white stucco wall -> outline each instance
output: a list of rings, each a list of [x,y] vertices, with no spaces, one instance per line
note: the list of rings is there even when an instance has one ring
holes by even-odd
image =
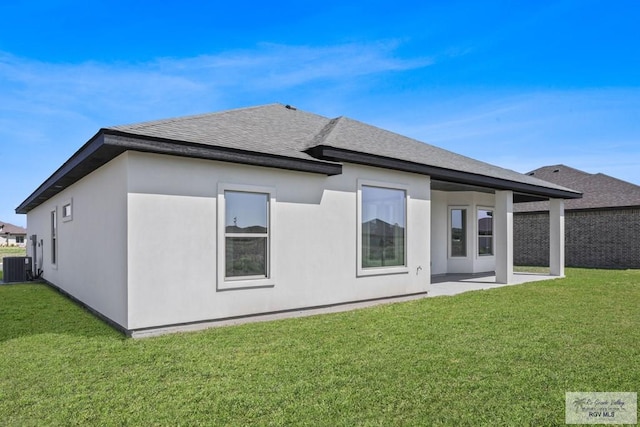
[[[44,279],[55,285],[122,326],[127,327],[126,273],[127,269],[126,244],[127,238],[126,194],[127,182],[127,154],[125,153],[95,171],[28,213],[27,218],[28,236],[36,234],[40,245],[37,249],[38,265],[42,266]],[[51,263],[51,212],[57,210],[58,250],[56,266]],[[72,201],[72,220],[63,221],[62,206]],[[31,242],[27,240],[28,255],[33,256]]]
[[[477,207],[494,207],[494,195],[474,192],[431,192],[429,177],[345,163],[342,175],[330,176],[203,160],[134,152],[126,152],[28,213],[28,235],[37,234],[42,241],[44,278],[127,329],[145,328],[416,293],[428,290],[431,274],[492,271],[495,267],[495,258],[477,256]],[[220,290],[218,272],[218,217],[217,195],[221,184],[273,188],[275,202],[271,235],[272,242],[273,287]],[[407,269],[405,273],[364,276],[358,274],[357,247],[357,182],[372,182],[405,188],[407,192]],[[448,210],[451,205],[469,208],[468,237],[468,257],[462,260],[448,257]],[[58,264],[51,265],[50,240],[50,211],[58,211]],[[62,206],[69,201],[73,202],[73,220],[63,221]]]
[[[129,153],[128,236],[129,328],[133,329],[314,306],[427,291],[430,278],[430,190],[428,177],[345,164],[342,175],[330,177],[320,175],[200,160],[138,153]],[[274,245],[272,261],[275,270],[274,287],[225,290],[217,290],[216,200],[219,183],[271,187],[276,190],[275,226],[272,230]],[[375,276],[357,277],[356,190],[359,179],[407,186],[408,197],[407,220],[407,273]]]
[[[432,274],[492,272],[495,268],[495,256],[478,256],[478,234],[477,210],[483,208],[494,208],[495,202],[495,195],[481,192],[451,192],[433,191],[431,196],[432,202],[432,220],[431,225],[432,233],[431,248]],[[449,256],[449,207],[467,208],[467,256],[462,258]],[[495,230],[494,232],[494,246],[495,244]]]

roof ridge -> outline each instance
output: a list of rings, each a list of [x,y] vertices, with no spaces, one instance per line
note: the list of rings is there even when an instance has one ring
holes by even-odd
[[[376,132],[380,132],[387,135],[392,135],[396,138],[400,138],[405,141],[412,144],[416,147],[426,146],[440,154],[447,156],[453,156],[478,166],[487,167],[493,169],[497,169],[522,176],[526,176],[514,170],[499,166],[458,153],[453,152],[444,148],[402,134],[345,116],[340,116],[331,120],[331,126],[322,135],[321,141],[328,143],[325,145],[330,145],[334,142],[327,140],[336,133],[334,131],[340,123],[347,127],[349,123],[353,123],[359,126],[363,126]],[[533,180],[534,185],[540,185],[545,187],[574,192],[571,188],[563,185],[541,179],[534,176],[527,176],[527,179]],[[503,178],[507,181],[514,182],[519,182],[512,177],[510,178]],[[412,160],[416,162],[421,162],[417,159]],[[323,144],[315,144],[318,146]],[[446,169],[448,167],[442,166]]]
[[[591,177],[594,178],[602,177],[606,178],[610,180],[613,180],[621,184],[634,187],[634,189],[639,190],[640,190],[640,185],[627,181],[621,179],[607,174],[598,172],[599,173],[592,174]]]
[[[312,148],[316,146],[321,145],[328,137],[332,133],[339,121],[343,120],[345,116],[340,116],[329,120],[325,126],[312,138],[307,148]]]
[[[121,130],[132,129],[144,129],[151,126],[155,126],[161,124],[167,124],[199,119],[206,117],[216,116],[241,111],[246,111],[264,108],[267,107],[280,106],[285,107],[284,104],[278,103],[272,103],[257,106],[243,107],[221,111],[202,113],[177,117],[154,120],[140,122],[106,127],[105,129]]]
[[[557,164],[553,165],[548,165],[542,166],[532,171],[526,173],[526,175],[538,178],[545,181],[567,186],[573,188],[577,182],[578,183],[589,177],[594,176],[591,173],[562,164]],[[557,175],[555,173],[557,172],[561,172]]]
[[[544,170],[546,170],[554,168],[562,168],[573,171],[583,173],[581,174],[586,174],[591,175],[590,173],[570,166],[560,163],[561,164],[548,165],[542,166],[526,173],[529,174]]]

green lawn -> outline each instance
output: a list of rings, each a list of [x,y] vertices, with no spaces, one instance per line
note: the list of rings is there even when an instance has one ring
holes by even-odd
[[[566,391],[640,391],[640,271],[566,270],[569,278],[375,307],[350,312],[229,327],[136,340],[126,338],[47,287],[37,284],[0,286],[0,424],[5,425],[278,425],[364,425],[541,426],[564,425],[564,400]]]
[[[549,267],[529,266],[514,266],[514,272],[522,272],[533,273],[548,274],[550,273],[550,269]]]
[[[26,248],[11,246],[0,246],[0,262],[3,257],[20,256],[26,256]]]

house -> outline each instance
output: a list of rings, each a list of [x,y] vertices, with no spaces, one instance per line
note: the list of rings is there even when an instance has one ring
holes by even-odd
[[[640,186],[600,173],[592,174],[560,164],[542,167],[527,174],[529,175],[583,192],[583,197],[579,199],[567,200],[565,204],[565,253],[566,265],[575,267],[608,268],[640,268]],[[548,242],[544,233],[548,231],[548,203],[543,201],[518,204],[514,209],[514,264],[519,265],[548,265]]]
[[[26,243],[25,245],[27,231],[25,228],[8,223],[0,221],[0,246],[12,246],[25,247]]]
[[[505,284],[513,280],[512,245],[513,202],[550,199],[552,229],[561,231],[563,200],[581,197],[578,191],[485,163],[344,117],[331,119],[278,104],[101,129],[15,210],[27,216],[29,235],[37,235],[30,250],[45,280],[82,302],[133,336],[164,327],[428,292],[432,274],[496,272],[496,280]],[[563,233],[551,232],[553,274],[563,276]],[[478,218],[493,217],[493,226],[478,230]]]

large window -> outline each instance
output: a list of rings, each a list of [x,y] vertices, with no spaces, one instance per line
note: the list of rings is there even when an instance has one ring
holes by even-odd
[[[371,269],[389,267],[406,267],[406,189],[388,188],[366,185],[362,185],[360,199],[360,224],[361,228],[360,243],[361,256],[360,265],[361,269]]]
[[[478,255],[483,256],[489,256],[494,254],[493,249],[493,211],[486,209],[478,209]]]
[[[269,194],[234,191],[224,191],[225,211],[225,279],[239,279],[268,278],[269,272]]]
[[[467,241],[466,237],[467,233],[467,210],[463,208],[450,208],[450,257],[467,257]]]

